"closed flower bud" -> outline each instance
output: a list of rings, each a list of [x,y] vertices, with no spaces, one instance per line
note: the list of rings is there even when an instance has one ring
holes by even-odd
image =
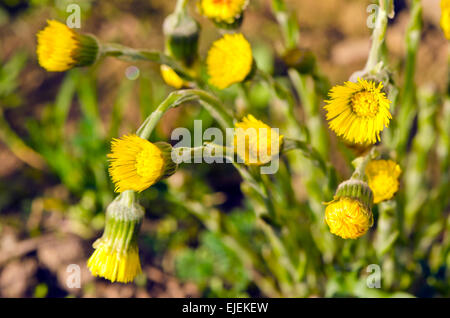
[[[97,239],[93,245],[95,251],[89,259],[87,265],[92,274],[109,280],[115,282],[127,283],[133,281],[136,276],[142,272],[139,256],[137,239],[142,221],[145,213],[143,207],[136,202],[134,192],[128,191],[118,196],[107,208],[105,229],[101,238]]]
[[[372,192],[367,183],[359,180],[351,179],[340,184],[332,202],[328,203],[325,212],[325,220],[330,229],[330,232],[345,239],[355,239],[365,234],[369,228],[373,225],[373,216],[372,212],[373,198]]]
[[[48,25],[41,31],[37,35],[37,54],[39,64],[48,71],[60,72],[65,71],[77,66],[88,66],[93,64],[98,58],[99,46],[97,40],[93,37],[89,35],[79,34],[64,24],[54,20],[47,20]]]
[[[163,25],[163,32],[165,36],[167,54],[182,62],[187,66],[189,66],[194,62],[197,57],[198,43],[200,27],[198,23],[192,17],[188,15],[186,7],[177,12],[173,13],[166,18]]]

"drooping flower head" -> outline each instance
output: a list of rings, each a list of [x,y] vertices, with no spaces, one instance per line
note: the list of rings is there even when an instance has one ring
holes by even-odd
[[[115,184],[115,191],[120,192],[131,190],[141,192],[160,180],[173,174],[176,170],[176,165],[171,158],[171,145],[162,142],[152,143],[135,135],[126,135],[118,139],[112,140],[111,152],[108,156],[110,163],[109,171],[112,179]]]
[[[144,209],[135,200],[134,195],[131,191],[127,191],[118,196],[107,208],[105,229],[102,237],[96,240],[93,245],[95,251],[88,260],[87,265],[92,275],[102,277],[113,282],[127,283],[133,281],[136,276],[142,272],[140,263],[137,239],[139,231],[144,215]]]
[[[398,178],[401,173],[401,169],[399,165],[395,162],[391,160],[371,160],[367,165],[365,171],[366,175],[368,179],[368,184],[373,192],[374,196],[374,203],[378,203],[382,201],[391,199],[397,191],[399,187],[399,183]]]
[[[450,0],[441,0],[441,16],[440,23],[441,27],[444,32],[445,36],[449,41],[450,39]]]
[[[333,201],[328,204],[325,211],[325,221],[330,228],[330,232],[344,239],[355,239],[364,235],[373,224],[373,215],[371,210],[373,199],[373,194],[366,182],[351,179],[342,183],[338,188]]]
[[[240,19],[248,3],[248,0],[200,0],[198,5],[200,13],[216,22],[220,23],[223,22],[227,24],[233,24],[235,21]]]
[[[60,72],[68,70],[76,66],[85,66],[93,64],[96,61],[98,52],[98,43],[92,36],[79,34],[64,24],[54,20],[47,20],[48,25],[44,29],[37,33],[37,54],[39,64],[48,71]]]
[[[252,70],[253,64],[253,59],[251,47],[249,43],[242,34],[225,34],[222,38],[214,42],[208,53],[207,60],[207,71],[210,78],[208,82],[220,89],[223,89],[235,83],[242,82],[248,77]]]
[[[337,135],[342,137],[351,143],[366,144],[373,144],[380,140],[380,132],[389,125],[389,122],[392,117],[389,111],[390,105],[390,101],[382,90],[384,84],[362,79],[358,79],[358,83],[350,82],[345,82],[344,85],[339,85],[332,88],[329,94],[330,99],[325,101],[328,105],[324,106],[327,112],[326,118],[329,122],[329,126]]]
[[[278,131],[272,128],[261,121],[256,119],[253,115],[249,115],[240,122],[235,123],[235,135],[234,144],[236,152],[246,165],[255,165],[257,166],[265,164],[272,160],[274,156],[278,156],[283,140],[283,135],[279,135]]]

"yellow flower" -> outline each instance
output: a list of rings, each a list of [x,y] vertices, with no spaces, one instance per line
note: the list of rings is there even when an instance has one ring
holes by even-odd
[[[373,225],[373,216],[372,211],[373,199],[373,195],[372,191],[366,182],[353,178],[341,183],[337,189],[333,201],[327,204],[325,212],[325,221],[330,228],[330,232],[345,239],[355,239],[365,234],[369,228]]]
[[[399,187],[399,183],[398,178],[401,173],[401,169],[399,165],[395,162],[391,160],[373,160],[368,163],[365,170],[366,175],[368,179],[368,184],[373,192],[374,196],[374,203],[378,203],[385,200],[391,199],[397,191]]]
[[[95,251],[89,259],[87,263],[88,268],[94,276],[99,276],[114,282],[118,282],[127,283],[133,281],[136,276],[141,273],[141,267],[138,249],[137,239],[145,212],[142,206],[137,203],[134,192],[128,191],[118,196],[107,208],[105,229],[103,235],[93,245]]]
[[[246,165],[262,165],[268,163],[275,156],[279,154],[280,148],[283,141],[283,136],[261,121],[256,119],[253,115],[245,116],[242,121],[235,124],[235,134],[234,145],[237,153],[240,158],[243,159]]]
[[[327,206],[325,213],[325,220],[330,229],[330,232],[345,239],[355,239],[365,234],[369,228],[373,225],[373,216],[370,210],[359,200],[347,197],[342,197],[336,201],[334,201]]]
[[[450,0],[441,0],[441,15],[440,24],[442,29],[443,29],[445,36],[449,41],[450,39]]]
[[[237,19],[239,19],[248,3],[248,0],[200,0],[199,5],[200,12],[207,17],[214,20],[218,22],[225,22],[231,24]]]
[[[160,68],[161,75],[163,79],[166,84],[173,87],[177,89],[187,86],[187,84],[173,69],[166,65],[161,65]]]
[[[137,245],[125,253],[121,253],[112,249],[108,244],[98,241],[93,245],[96,249],[88,261],[88,266],[92,274],[92,275],[102,277],[111,281],[112,282],[116,282],[127,283],[133,281],[136,276],[142,272]]]
[[[253,60],[251,47],[249,43],[242,34],[225,34],[224,37],[214,42],[208,53],[207,60],[207,67],[210,83],[220,89],[223,89],[235,83],[244,81],[251,72],[253,64]]]
[[[146,189],[158,181],[173,174],[176,169],[176,165],[171,159],[171,146],[166,143],[159,142],[154,144],[135,135],[126,135],[118,139],[113,139],[111,148],[112,152],[108,156],[110,163],[109,171],[115,186],[115,192],[121,192],[128,190],[132,190],[140,192]]]
[[[380,140],[380,132],[389,125],[389,122],[392,117],[389,111],[390,103],[382,89],[384,85],[380,82],[377,86],[376,82],[359,79],[357,83],[347,82],[342,86],[336,86],[331,89],[330,94],[330,100],[326,100],[327,105],[324,107],[327,111],[326,117],[329,122],[329,126],[336,134],[353,143],[365,144],[369,143],[373,144]]]
[[[81,35],[71,29],[64,24],[54,20],[47,20],[48,25],[44,29],[37,33],[37,54],[39,64],[48,71],[65,71],[75,66],[84,66],[93,64],[97,58],[98,50],[98,43],[93,37],[86,35]]]

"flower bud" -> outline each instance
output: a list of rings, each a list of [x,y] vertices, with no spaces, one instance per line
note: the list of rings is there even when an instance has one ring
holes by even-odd
[[[140,228],[145,212],[142,206],[137,203],[134,192],[130,191],[126,191],[118,196],[108,207],[106,213],[106,223],[104,232],[101,238],[97,239],[93,245],[95,251],[89,259],[87,265],[93,275],[105,278],[113,282],[118,282],[127,283],[133,281],[136,276],[142,272],[139,257],[137,240]]]
[[[372,192],[367,183],[360,180],[350,179],[340,184],[332,202],[328,203],[325,212],[325,220],[330,229],[330,232],[345,239],[355,239],[365,234],[369,228],[373,225],[373,216],[372,212],[373,198]]]
[[[93,36],[77,33],[64,24],[54,20],[47,20],[48,25],[41,31],[37,35],[37,54],[39,64],[48,71],[60,72],[65,71],[77,66],[87,66],[91,65],[97,60],[99,51],[99,45],[97,41]]]
[[[167,54],[178,60],[183,62],[186,66],[190,66],[194,62],[197,57],[198,43],[200,27],[198,23],[192,17],[188,15],[186,8],[182,8],[179,12],[175,12],[166,18],[163,25],[163,31],[166,40],[165,42]]]

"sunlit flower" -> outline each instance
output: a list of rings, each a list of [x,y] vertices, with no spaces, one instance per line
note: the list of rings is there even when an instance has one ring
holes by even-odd
[[[365,182],[358,180],[350,179],[340,184],[332,201],[328,203],[325,212],[325,221],[330,228],[330,232],[344,239],[355,239],[365,234],[373,224],[372,203],[373,205],[373,194],[369,186]]]
[[[450,0],[441,0],[441,15],[440,24],[442,29],[443,29],[445,36],[449,41],[450,39]]]
[[[247,5],[248,1],[246,0],[200,0],[199,5],[200,13],[209,18],[218,22],[233,23],[237,19],[239,19]]]
[[[327,105],[324,107],[327,111],[326,117],[329,122],[329,126],[336,134],[353,143],[365,144],[369,143],[373,144],[380,140],[380,132],[389,125],[389,122],[392,117],[389,111],[391,101],[387,99],[386,94],[382,91],[383,85],[381,81],[377,86],[376,82],[359,79],[357,83],[347,82],[343,85],[339,85],[332,88],[329,94],[331,100],[326,100]]]
[[[144,209],[134,201],[134,194],[125,192],[109,205],[106,215],[106,223],[104,232],[102,237],[97,240],[93,245],[95,251],[89,259],[87,265],[92,274],[109,280],[112,282],[118,282],[127,283],[133,281],[136,276],[142,272],[140,262],[137,242],[137,238],[144,214]]]
[[[236,152],[241,159],[243,159],[246,165],[262,165],[267,163],[272,160],[273,157],[278,155],[283,141],[283,136],[278,134],[278,131],[272,128],[261,121],[256,119],[253,115],[245,116],[242,121],[235,124],[235,140],[234,138]]]
[[[365,170],[366,175],[368,179],[368,184],[373,192],[374,196],[374,203],[378,203],[382,201],[391,199],[397,191],[399,187],[399,183],[398,178],[401,173],[401,169],[399,165],[395,162],[391,160],[373,160],[368,163]]]
[[[88,35],[79,34],[64,24],[54,20],[47,20],[48,25],[44,29],[37,33],[37,54],[39,64],[48,71],[65,71],[76,66],[85,66],[93,64],[97,58],[98,50],[98,43],[94,38]]]
[[[111,153],[107,155],[110,159],[109,171],[115,186],[115,192],[121,192],[128,190],[134,190],[140,192],[146,189],[161,179],[172,175],[176,169],[176,165],[171,159],[171,146],[166,143],[152,143],[135,135],[126,135],[118,139],[114,139],[111,148]]]
[[[223,89],[235,83],[241,82],[245,80],[251,72],[253,64],[253,60],[251,47],[249,43],[242,34],[225,34],[224,37],[214,42],[208,53],[207,60],[207,67],[210,83],[220,89]]]

